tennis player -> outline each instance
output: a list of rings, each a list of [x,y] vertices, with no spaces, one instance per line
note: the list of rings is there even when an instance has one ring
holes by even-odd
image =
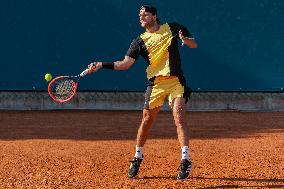
[[[140,21],[140,25],[145,28],[145,32],[138,36],[131,44],[125,56],[124,60],[112,62],[95,62],[88,65],[91,74],[102,68],[116,70],[126,70],[131,67],[140,55],[146,60],[148,66],[146,70],[148,81],[147,89],[145,95],[145,99],[142,122],[138,130],[136,148],[134,157],[130,162],[130,167],[128,173],[128,177],[131,178],[135,177],[138,173],[140,165],[143,160],[143,148],[149,132],[166,97],[168,97],[169,104],[172,108],[179,141],[181,149],[181,163],[177,178],[180,179],[185,179],[189,177],[192,166],[192,162],[189,155],[189,134],[188,127],[185,122],[185,105],[189,100],[191,92],[189,87],[187,87],[185,78],[182,71],[180,57],[178,47],[178,41],[181,41],[182,46],[186,45],[191,48],[197,48],[197,44],[196,42],[188,30],[183,26],[177,23],[167,23],[161,24],[157,16],[157,10],[155,7],[147,5],[143,5],[140,10],[139,15]]]

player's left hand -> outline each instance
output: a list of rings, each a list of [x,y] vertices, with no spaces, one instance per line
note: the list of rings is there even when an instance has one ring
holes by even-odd
[[[179,37],[182,42],[182,48],[184,46],[184,42],[185,38],[181,30],[179,32]]]

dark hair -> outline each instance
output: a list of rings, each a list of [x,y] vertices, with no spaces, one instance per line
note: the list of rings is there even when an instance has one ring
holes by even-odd
[[[143,5],[142,4],[141,9],[145,9],[145,12],[149,12],[153,15],[156,15],[157,17],[157,10],[154,6],[148,5]],[[159,25],[160,21],[160,20],[157,18],[156,20]]]

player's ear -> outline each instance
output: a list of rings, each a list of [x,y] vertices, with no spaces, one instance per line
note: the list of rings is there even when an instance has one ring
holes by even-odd
[[[158,15],[155,15],[155,19],[158,24],[160,24],[160,22],[157,16]]]
[[[153,15],[153,16],[157,23],[157,15]]]

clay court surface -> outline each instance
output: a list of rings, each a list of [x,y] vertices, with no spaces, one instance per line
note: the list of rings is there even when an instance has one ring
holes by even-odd
[[[141,111],[0,111],[0,188],[64,188],[68,189],[91,188],[175,188],[197,188],[201,189],[214,188],[284,188],[284,113],[260,112],[256,113],[246,112],[188,112],[186,117],[190,128],[190,146],[194,167],[190,178],[185,181],[176,180],[177,171],[180,161],[180,150],[171,112],[161,112],[148,140],[144,148],[145,158],[140,170],[139,176],[135,179],[127,179],[127,172],[129,165],[128,161],[133,157],[134,151],[136,134],[141,117]]]

